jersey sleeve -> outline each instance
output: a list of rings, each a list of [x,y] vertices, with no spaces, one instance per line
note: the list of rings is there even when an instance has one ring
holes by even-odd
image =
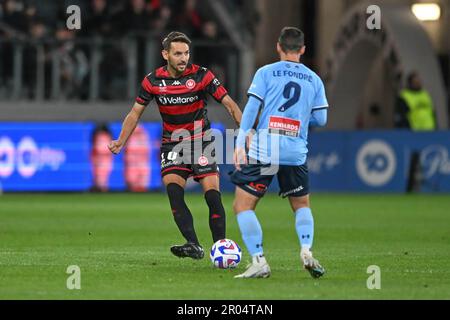
[[[208,70],[205,75],[204,80],[203,80],[205,84],[204,90],[212,96],[219,104],[228,93],[224,86],[221,83],[210,70]]]
[[[135,100],[138,103],[142,105],[147,106],[154,97],[154,95],[152,92],[152,86],[150,82],[146,76],[142,81],[141,86],[138,95]]]
[[[318,79],[317,84],[317,89],[313,104],[312,110],[319,110],[328,107],[328,103],[323,82],[321,79]]]
[[[236,142],[236,146],[244,148],[245,146],[245,141],[247,136],[249,132],[253,127],[260,110],[261,102],[260,100],[253,96],[249,96],[249,98],[243,113],[238,136]]]
[[[248,96],[252,96],[256,98],[262,102],[264,101],[266,93],[266,85],[264,77],[264,72],[260,68],[255,74],[255,75],[249,89],[247,93]]]
[[[321,109],[317,109],[312,112],[309,124],[310,127],[322,127],[326,125],[327,121],[327,108],[323,108]]]

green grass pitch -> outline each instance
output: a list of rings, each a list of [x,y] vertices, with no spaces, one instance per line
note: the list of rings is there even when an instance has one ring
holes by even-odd
[[[233,279],[233,275],[243,271],[250,258],[244,249],[243,262],[234,270],[214,269],[208,257],[199,261],[177,258],[170,253],[169,246],[183,242],[170,213],[168,201],[164,194],[6,194],[0,197],[0,299],[259,299],[450,299],[450,197],[446,195],[379,195],[313,194],[311,199],[315,223],[314,253],[328,273],[319,280],[313,279],[300,267],[299,246],[294,227],[294,219],[287,201],[270,194],[260,202],[257,213],[263,228],[265,253],[272,270],[272,276],[267,279]],[[201,194],[189,194],[186,199],[193,213],[198,235],[207,253],[212,243],[208,226],[208,210]],[[244,248],[236,220],[231,211],[232,195],[224,195],[224,202],[227,212],[227,237],[237,241]],[[71,265],[78,265],[81,271],[81,290],[67,290],[67,268]],[[366,285],[368,277],[367,268],[372,265],[380,266],[381,273],[381,290],[369,290]]]

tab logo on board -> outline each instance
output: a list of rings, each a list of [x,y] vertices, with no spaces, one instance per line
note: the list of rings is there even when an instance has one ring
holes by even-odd
[[[362,181],[369,186],[374,187],[380,187],[386,185],[392,178],[396,170],[397,164],[395,153],[389,144],[381,140],[370,140],[362,145],[357,154],[356,161],[357,173]]]

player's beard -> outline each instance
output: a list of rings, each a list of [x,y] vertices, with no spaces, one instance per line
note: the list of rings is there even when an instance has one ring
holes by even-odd
[[[187,63],[185,64],[180,63],[178,64],[169,63],[172,70],[174,70],[178,75],[182,74],[185,70],[187,66]]]
[[[177,71],[181,73],[185,71],[187,64],[185,64],[181,63],[177,65]]]

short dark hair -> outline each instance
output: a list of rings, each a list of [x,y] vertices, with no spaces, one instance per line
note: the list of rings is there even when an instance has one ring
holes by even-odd
[[[293,27],[284,27],[281,31],[278,41],[280,45],[282,50],[287,53],[288,52],[298,52],[304,45],[304,34],[300,29]]]
[[[168,51],[170,48],[172,42],[181,42],[185,43],[189,45],[191,44],[191,41],[184,33],[176,31],[172,31],[174,32],[171,32],[166,36],[162,42],[163,49]]]
[[[419,77],[419,75],[417,71],[414,71],[410,72],[407,76],[407,83],[408,85],[411,84],[413,79],[417,77]]]

